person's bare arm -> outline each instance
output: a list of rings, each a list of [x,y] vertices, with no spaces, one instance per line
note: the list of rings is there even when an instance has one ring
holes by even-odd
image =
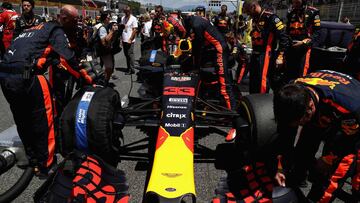
[[[132,43],[137,34],[137,28],[132,28],[132,34],[130,38],[128,43]]]
[[[132,43],[136,36],[138,31],[138,24],[137,26],[138,22],[139,21],[134,20],[136,21],[132,22],[134,24],[135,22],[135,24],[132,29],[132,34],[128,42],[128,43]]]

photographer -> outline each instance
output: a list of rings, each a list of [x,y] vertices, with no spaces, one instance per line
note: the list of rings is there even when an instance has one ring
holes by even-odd
[[[127,5],[124,9],[125,16],[123,16],[121,20],[121,24],[124,26],[124,30],[122,34],[122,41],[124,49],[124,54],[126,58],[127,66],[127,70],[126,74],[133,74],[134,72],[133,67],[134,69],[134,50],[135,38],[137,34],[138,22],[136,18],[131,13],[131,8]]]
[[[120,45],[121,45],[121,36],[124,29],[124,28],[119,22],[119,17],[114,15],[111,19],[109,25],[107,26],[107,30],[111,30],[114,26],[115,30],[117,26],[117,30],[114,32],[110,47],[112,55],[114,55],[120,52],[122,49]],[[116,79],[116,77],[113,73],[112,78],[115,79]]]

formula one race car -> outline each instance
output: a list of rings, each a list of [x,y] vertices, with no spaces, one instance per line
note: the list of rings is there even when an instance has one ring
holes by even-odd
[[[238,103],[238,108],[236,112],[230,111],[222,105],[220,100],[212,95],[217,93],[209,77],[202,77],[207,72],[186,69],[188,61],[187,52],[189,44],[180,46],[180,51],[185,52],[176,59],[182,59],[180,65],[167,65],[168,57],[164,60],[161,56],[161,52],[152,51],[148,53],[150,66],[142,67],[144,73],[159,73],[157,79],[149,76],[144,79],[162,84],[157,95],[153,93],[148,97],[129,97],[129,106],[121,108],[120,96],[117,91],[109,87],[97,86],[82,87],[71,100],[64,110],[60,120],[59,149],[65,160],[56,167],[53,173],[35,194],[34,202],[87,202],[99,202],[105,199],[109,202],[128,202],[127,185],[124,172],[115,168],[118,162],[117,158],[124,160],[130,160],[149,161],[151,165],[148,170],[148,174],[144,198],[144,202],[153,203],[159,202],[174,203],[196,202],[196,193],[194,173],[194,162],[206,162],[215,163],[217,168],[234,171],[244,167],[244,157],[257,159],[256,155],[268,154],[277,135],[272,106],[272,96],[267,94],[259,95],[255,94],[241,97]],[[33,175],[32,168],[27,166],[23,150],[13,147],[19,147],[18,139],[0,137],[0,146],[7,147],[0,154],[0,176],[15,164],[19,166],[26,166],[23,175],[9,191],[0,195],[0,202],[10,202],[22,192],[30,182]],[[216,151],[199,144],[198,140],[215,133],[225,136],[229,127],[235,127],[237,131],[235,142],[227,145],[219,145]],[[121,140],[127,138],[120,133],[125,121],[125,126],[134,126],[146,133],[147,137],[141,140],[121,146]],[[218,193],[220,200],[224,198],[223,193]],[[137,152],[144,149],[148,149],[147,153]],[[230,156],[222,155],[231,150]],[[261,165],[255,163],[254,170]],[[75,149],[83,152],[74,154]],[[160,62],[161,57],[164,63]]]
[[[203,162],[215,162],[215,151],[198,144],[199,139],[214,133],[226,135],[228,129],[234,126],[240,135],[250,139],[255,143],[264,143],[268,137],[264,138],[255,136],[274,136],[276,130],[272,112],[272,97],[268,95],[253,95],[239,100],[239,112],[234,112],[227,109],[215,95],[218,91],[214,82],[216,77],[209,77],[210,72],[189,70],[187,65],[189,61],[188,51],[190,43],[186,41],[179,45],[182,54],[175,59],[181,61],[179,65],[166,65],[169,61],[162,52],[151,51],[147,54],[149,65],[140,68],[140,73],[145,82],[152,85],[151,94],[143,95],[129,98],[129,105],[121,110],[121,114],[125,117],[126,126],[134,126],[146,133],[149,141],[148,148],[148,154],[135,152],[142,147],[136,146],[140,141],[123,146],[121,159],[140,160],[149,160],[152,165],[149,169],[145,197],[145,202],[196,202],[194,170],[194,161]],[[258,109],[254,109],[251,102],[255,102]],[[256,120],[255,116],[263,117]]]

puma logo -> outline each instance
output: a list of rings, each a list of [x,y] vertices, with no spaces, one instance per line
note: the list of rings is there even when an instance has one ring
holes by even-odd
[[[10,50],[8,50],[8,53],[12,55],[14,55],[15,51],[16,53],[16,48],[14,51]]]

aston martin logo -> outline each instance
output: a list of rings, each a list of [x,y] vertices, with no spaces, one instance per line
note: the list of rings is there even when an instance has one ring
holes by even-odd
[[[178,177],[183,175],[180,173],[162,173],[160,174],[169,178],[175,178]]]

